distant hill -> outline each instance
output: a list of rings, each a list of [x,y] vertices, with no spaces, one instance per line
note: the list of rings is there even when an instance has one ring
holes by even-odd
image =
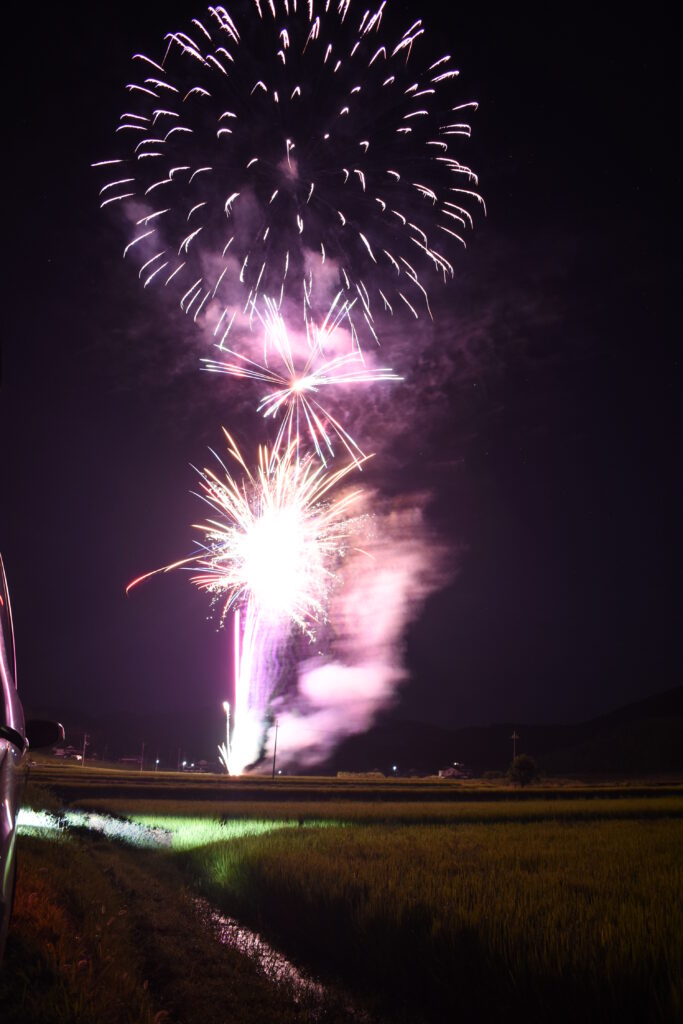
[[[678,687],[623,707],[585,723],[572,743],[555,748],[544,760],[545,767],[552,772],[565,772],[575,770],[590,772],[662,772],[683,770],[683,687]]]
[[[389,769],[396,763],[401,771],[416,770],[433,771],[458,761],[478,771],[507,769],[512,757],[512,734],[515,730],[519,736],[517,751],[532,754],[548,772],[594,772],[643,773],[683,771],[683,687],[678,687],[628,705],[583,723],[538,725],[508,722],[486,726],[469,727],[451,731],[423,724],[381,718],[368,733],[348,738],[326,764],[329,769],[345,767],[351,770]]]
[[[676,687],[582,723],[537,725],[512,722],[450,730],[431,725],[400,720],[387,712],[368,732],[347,738],[327,761],[316,769],[328,772],[380,770],[389,773],[394,763],[402,774],[411,770],[429,774],[458,760],[477,772],[507,769],[512,756],[512,731],[520,735],[516,750],[533,755],[547,772],[560,774],[587,773],[645,774],[683,771],[683,687]],[[224,720],[216,706],[151,714],[111,713],[96,717],[57,708],[34,709],[34,714],[63,720],[67,730],[67,741],[80,749],[85,731],[90,735],[90,749],[105,757],[139,756],[143,741],[147,765],[159,757],[162,767],[175,767],[179,759],[215,761],[217,744],[224,740]]]

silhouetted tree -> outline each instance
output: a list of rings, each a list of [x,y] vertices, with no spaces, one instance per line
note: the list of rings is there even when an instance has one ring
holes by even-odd
[[[519,754],[512,762],[508,771],[508,775],[511,780],[521,786],[524,786],[537,778],[539,773],[537,763],[534,758],[526,754]]]

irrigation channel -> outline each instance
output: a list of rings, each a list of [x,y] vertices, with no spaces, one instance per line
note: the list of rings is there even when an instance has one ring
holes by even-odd
[[[259,935],[235,919],[222,914],[204,897],[194,896],[192,902],[201,924],[209,928],[216,940],[246,956],[253,961],[268,980],[278,985],[286,985],[295,996],[305,996],[323,1009],[327,1000],[327,992],[324,986],[303,972]],[[39,835],[56,831],[77,833],[80,829],[100,833],[109,840],[121,841],[141,848],[172,848],[174,834],[169,830],[99,813],[83,811],[67,811],[57,814],[23,808],[18,812],[18,833]],[[360,1024],[372,1024],[374,1018],[353,1006],[350,999],[346,1007],[349,1019]]]

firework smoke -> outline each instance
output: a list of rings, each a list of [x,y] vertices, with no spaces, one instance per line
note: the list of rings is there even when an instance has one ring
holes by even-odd
[[[279,720],[278,759],[282,764],[313,765],[326,759],[345,736],[366,730],[380,710],[391,704],[406,673],[403,661],[402,640],[406,627],[418,616],[428,595],[448,580],[448,569],[443,546],[432,536],[423,516],[424,496],[412,496],[393,508],[375,494],[365,493],[362,504],[373,513],[357,520],[354,540],[363,550],[352,550],[341,569],[342,585],[336,589],[329,606],[330,640],[326,653],[303,658],[297,666],[297,695],[275,706]]]

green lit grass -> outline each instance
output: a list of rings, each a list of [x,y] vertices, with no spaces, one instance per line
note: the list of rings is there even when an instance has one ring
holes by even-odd
[[[152,828],[167,830],[172,836],[172,849],[176,851],[187,850],[218,843],[231,843],[236,840],[246,838],[262,837],[272,832],[295,828],[298,824],[297,820],[285,819],[262,820],[249,818],[222,821],[214,818],[181,816],[164,814],[136,814],[131,816],[131,820]],[[333,822],[315,822],[319,826]]]

